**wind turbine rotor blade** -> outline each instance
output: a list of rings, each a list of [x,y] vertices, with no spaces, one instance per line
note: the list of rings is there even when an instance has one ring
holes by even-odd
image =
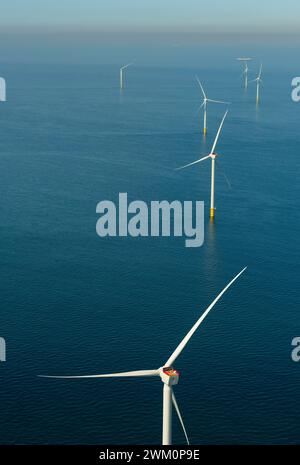
[[[230,181],[228,177],[225,172],[221,167],[219,160],[216,159],[216,165],[217,165],[220,172],[223,176],[225,179],[229,189],[230,191],[232,188],[232,186]]]
[[[241,78],[245,79],[246,75],[247,77],[248,75],[249,68],[247,69],[246,69],[240,74],[240,78]]]
[[[174,362],[181,353],[195,332],[211,310],[229,288],[239,277],[246,269],[248,267],[245,267],[232,279],[218,295],[200,317],[184,338],[166,362],[164,366],[172,366]]]
[[[201,109],[202,109],[205,104],[205,101],[203,101],[203,102],[199,107],[197,111],[197,113],[199,113]]]
[[[207,101],[215,103],[223,104],[227,104],[230,105],[230,102],[221,101],[209,99],[207,99]]]
[[[207,98],[205,92],[200,80],[199,79],[197,75],[196,78],[196,79],[201,89],[203,95],[206,100]]]
[[[226,117],[228,113],[228,110],[227,110],[224,115],[218,130],[213,146],[211,151],[212,155],[214,152],[219,138],[222,128],[223,125]]]
[[[123,66],[122,68],[121,66],[121,69],[125,69],[133,64],[134,63],[128,63],[128,64]]]
[[[94,375],[72,376],[58,376],[40,375],[37,376],[45,378],[66,379],[78,379],[97,378],[101,378],[122,377],[134,377],[155,376],[159,376],[159,374],[158,370],[142,370],[140,371],[134,371],[117,373],[107,374]]]
[[[186,429],[181,415],[173,390],[172,391],[172,402],[173,404],[177,414],[183,430],[186,440],[188,445],[191,445],[190,444]]]
[[[211,157],[209,154],[208,156],[206,156],[200,159],[188,164],[175,169],[177,171],[188,167],[198,163]]]

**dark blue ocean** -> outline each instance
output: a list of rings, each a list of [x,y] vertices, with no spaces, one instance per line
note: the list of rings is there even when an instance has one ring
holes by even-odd
[[[207,66],[201,56],[196,64],[150,65],[137,63],[126,71],[126,87],[121,94],[118,85],[118,65],[11,63],[3,64],[0,74],[6,77],[9,101],[0,104],[0,210],[1,295],[0,334],[7,341],[7,361],[0,364],[0,443],[5,444],[156,444],[161,442],[162,383],[157,379],[102,379],[63,381],[38,378],[39,374],[88,374],[156,368],[163,364],[196,320],[227,282],[247,264],[248,269],[215,307],[176,362],[181,377],[176,394],[192,444],[298,443],[300,436],[300,365],[291,360],[291,339],[300,335],[299,304],[299,183],[300,105],[293,102],[290,95],[293,69],[276,62],[276,52],[269,58],[264,48],[263,84],[259,109],[255,105],[255,84],[250,85],[246,95],[243,90],[240,64],[233,59],[227,63],[220,50],[221,65]],[[106,199],[117,202],[119,192],[127,192],[129,200],[205,200],[205,242],[201,248],[185,248],[183,238],[99,238],[96,234],[96,203]],[[225,108],[217,105],[209,106],[207,139],[202,138],[198,110],[202,96],[195,80],[196,73],[203,82],[209,97],[232,102],[218,146],[219,160],[232,185],[230,190],[220,171],[216,173],[216,222],[209,223],[209,187],[210,163],[202,163],[183,171],[174,169],[208,153]],[[185,443],[178,420],[174,415],[174,443]],[[253,79],[260,65],[257,59],[251,66]]]

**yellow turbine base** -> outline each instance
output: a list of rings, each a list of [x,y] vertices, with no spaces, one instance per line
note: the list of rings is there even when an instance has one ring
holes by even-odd
[[[215,210],[216,209],[212,208],[210,210],[210,218],[213,219],[214,219],[215,215]]]
[[[207,133],[207,128],[204,128],[203,130],[203,134],[206,135]]]

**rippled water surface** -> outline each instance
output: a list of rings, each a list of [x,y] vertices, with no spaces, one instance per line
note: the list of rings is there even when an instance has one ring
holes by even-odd
[[[90,374],[133,369],[151,369],[162,365],[200,314],[228,281],[246,264],[249,269],[216,306],[175,364],[182,375],[176,393],[192,443],[297,443],[300,436],[300,366],[290,360],[291,339],[300,333],[299,309],[297,305],[299,249],[299,107],[290,100],[290,75],[265,65],[261,106],[256,110],[254,85],[244,94],[239,76],[240,68],[233,63],[224,70],[134,66],[126,74],[126,87],[120,95],[117,66],[6,66],[4,70],[9,84],[9,101],[0,107],[1,239],[1,294],[0,335],[7,340],[7,363],[1,364],[0,443],[90,443],[95,444],[160,443],[161,430],[162,385],[156,378],[142,379],[59,381],[36,378],[40,374]],[[205,242],[202,248],[185,248],[183,238],[98,238],[95,231],[97,202],[106,199],[117,201],[119,192],[128,192],[129,200],[205,200]],[[224,108],[216,106],[209,107],[207,139],[202,138],[198,111],[200,95],[194,76],[198,72],[210,97],[232,101],[218,149],[222,170],[216,171],[216,224],[208,224],[210,163],[200,164],[181,172],[174,169],[209,151]],[[174,417],[174,442],[185,442],[178,421]],[[222,171],[230,178],[232,189],[228,188]]]

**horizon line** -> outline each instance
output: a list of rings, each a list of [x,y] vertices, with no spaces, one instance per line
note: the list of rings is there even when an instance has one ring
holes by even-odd
[[[211,39],[228,38],[249,38],[253,39],[258,38],[300,38],[300,27],[282,27],[273,26],[265,27],[258,25],[237,28],[232,25],[221,27],[216,31],[216,25],[212,26],[202,26],[190,28],[180,27],[160,27],[156,26],[140,27],[123,27],[113,26],[113,27],[72,25],[53,25],[49,24],[39,25],[17,25],[1,25],[0,36],[11,35],[34,35],[49,36],[59,34],[63,36],[73,36],[73,35],[90,37],[92,36],[112,38],[126,37],[128,38],[143,37],[152,39],[163,38],[177,38],[188,39],[207,38]]]

